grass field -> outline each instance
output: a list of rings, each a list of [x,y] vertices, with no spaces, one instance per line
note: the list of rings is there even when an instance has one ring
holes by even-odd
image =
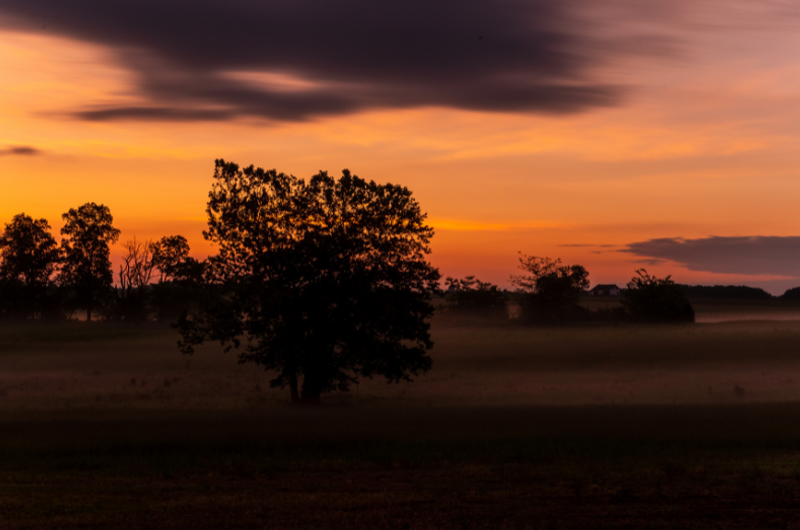
[[[388,385],[379,380],[362,382],[353,392],[325,396],[322,408],[294,408],[288,404],[288,390],[268,389],[270,375],[208,345],[189,358],[178,353],[174,331],[162,326],[72,322],[52,326],[0,324],[0,527],[7,528],[742,528],[800,528],[800,320],[767,320],[774,306],[697,305],[698,317],[726,313],[733,321],[681,326],[586,326],[531,329],[464,318],[437,317],[433,323],[434,369],[411,384]]]

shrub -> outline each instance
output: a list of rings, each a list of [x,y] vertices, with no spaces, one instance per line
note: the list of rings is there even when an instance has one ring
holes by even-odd
[[[483,282],[472,276],[468,276],[462,279],[456,279],[449,276],[446,280],[447,289],[445,297],[450,303],[451,310],[461,313],[471,313],[500,318],[508,318],[507,301],[507,295],[496,286],[488,282]]]
[[[512,275],[511,280],[520,294],[520,319],[534,322],[586,320],[591,316],[589,311],[578,304],[580,293],[589,286],[588,272],[582,265],[562,265],[560,259],[553,260],[549,258],[521,255],[519,268],[527,274]]]
[[[692,306],[683,288],[671,280],[669,276],[662,279],[649,275],[645,269],[640,269],[628,284],[622,302],[632,320],[643,322],[695,322],[695,315]]]

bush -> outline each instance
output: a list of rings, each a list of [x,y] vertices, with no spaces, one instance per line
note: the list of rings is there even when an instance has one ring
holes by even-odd
[[[792,301],[796,300],[800,300],[800,287],[796,287],[786,290],[780,297],[779,299]]]
[[[664,323],[695,322],[695,315],[692,306],[683,288],[671,280],[669,276],[663,280],[649,275],[644,269],[640,269],[628,284],[622,302],[632,320],[641,322]]]
[[[526,273],[521,275],[512,275],[511,280],[520,294],[520,318],[525,321],[536,322],[555,322],[585,320],[591,319],[591,312],[578,304],[580,293],[589,286],[588,273],[582,265],[562,265],[559,259],[521,255],[519,268]]]
[[[446,280],[447,289],[445,297],[451,304],[450,309],[459,313],[470,313],[499,318],[508,318],[507,301],[507,295],[496,286],[488,282],[483,282],[472,276],[468,276],[463,279],[455,279],[449,276]]]

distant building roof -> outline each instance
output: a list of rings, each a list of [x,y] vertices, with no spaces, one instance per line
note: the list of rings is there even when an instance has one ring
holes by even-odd
[[[590,295],[598,295],[596,296],[605,295],[617,296],[622,295],[623,289],[619,288],[616,284],[600,284],[589,290],[588,293]]]

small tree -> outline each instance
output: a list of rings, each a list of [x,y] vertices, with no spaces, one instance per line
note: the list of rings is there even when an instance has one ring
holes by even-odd
[[[151,245],[154,264],[160,273],[160,281],[152,286],[152,295],[151,299],[156,313],[156,318],[161,321],[174,321],[184,312],[197,305],[202,294],[202,286],[205,264],[189,256],[190,248],[185,237],[179,235],[163,237]]]
[[[74,290],[76,306],[87,309],[87,320],[92,320],[92,312],[99,301],[107,297],[113,282],[113,273],[111,267],[109,245],[117,242],[121,231],[113,226],[113,218],[108,207],[91,202],[83,205],[77,209],[71,209],[61,216],[65,222],[60,234],[67,237],[61,240],[64,261],[60,276],[60,282]]]
[[[695,314],[691,304],[683,288],[672,281],[670,275],[663,279],[649,275],[645,269],[640,269],[628,284],[622,302],[630,317],[635,321],[656,323],[661,322],[695,322]]]
[[[116,316],[126,320],[145,320],[148,315],[147,293],[155,265],[151,249],[153,244],[149,241],[140,242],[134,239],[123,244],[126,251],[119,272],[119,285],[116,290],[117,298]]]
[[[242,347],[239,362],[254,362],[278,373],[271,383],[273,387],[289,386],[293,401],[319,402],[321,393],[334,390],[345,391],[361,377],[385,376],[390,383],[408,379],[432,366],[426,351],[432,347],[427,320],[433,313],[431,297],[438,289],[439,273],[426,260],[433,231],[408,189],[391,184],[381,185],[358,178],[345,169],[338,180],[321,171],[307,182],[274,170],[266,171],[218,160],[207,209],[208,229],[203,236],[219,246],[219,254],[210,258],[206,276],[210,286],[222,292],[213,306],[204,303],[198,312],[179,321],[183,351],[190,353],[193,345],[209,340],[221,341],[228,349]]]
[[[52,278],[60,261],[60,252],[56,241],[50,232],[50,226],[44,218],[36,220],[22,213],[14,216],[11,222],[6,224],[4,231],[0,237],[0,278],[3,300],[7,312],[30,317],[45,315],[52,304],[48,303],[49,292],[52,282]]]
[[[153,264],[159,269],[161,282],[173,280],[180,273],[179,269],[184,265],[189,257],[190,248],[185,237],[179,235],[162,237],[159,241],[155,242],[150,245],[152,256]]]
[[[587,311],[578,305],[580,293],[589,287],[588,272],[582,265],[562,265],[561,260],[521,254],[519,258],[520,263],[519,267],[525,274],[511,276],[511,281],[516,287],[521,296],[520,301],[521,319],[538,322],[572,320],[586,317]]]
[[[448,277],[445,282],[447,287],[445,296],[452,301],[452,310],[463,313],[472,313],[501,318],[508,318],[507,303],[507,297],[505,293],[499,290],[499,287],[488,282],[483,282],[472,276],[468,276],[462,279]]]

